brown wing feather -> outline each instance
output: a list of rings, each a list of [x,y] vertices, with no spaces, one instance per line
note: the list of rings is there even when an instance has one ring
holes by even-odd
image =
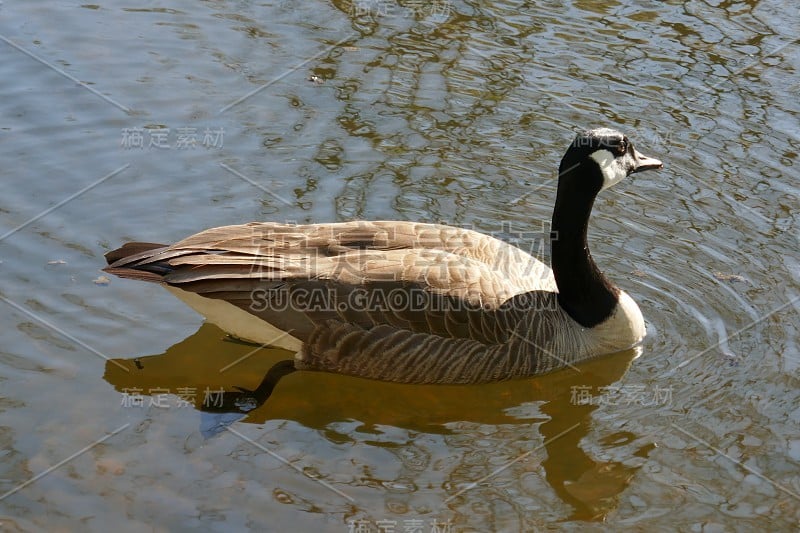
[[[223,299],[308,342],[306,366],[323,369],[334,351],[342,366],[338,371],[367,376],[356,367],[387,364],[384,353],[404,358],[405,371],[415,375],[423,370],[411,369],[409,361],[424,358],[425,351],[463,351],[472,363],[483,365],[496,345],[511,345],[514,334],[536,306],[549,305],[555,286],[550,270],[527,254],[499,240],[465,229],[421,223],[376,221],[299,226],[269,223],[255,223],[209,229],[168,246],[133,242],[107,255],[109,272],[128,277],[161,282],[211,298]],[[352,357],[359,347],[370,345],[370,358]],[[525,301],[521,295],[544,288],[536,302]],[[460,357],[448,363],[448,368],[466,363]],[[392,302],[398,294],[407,300]],[[488,354],[474,360],[478,352]],[[317,294],[311,302],[307,295]]]
[[[576,362],[583,347],[577,338],[557,336],[555,326],[566,317],[558,307],[552,308],[553,292],[528,293],[528,301],[537,300],[542,306],[542,312],[517,314],[505,342],[486,344],[470,338],[453,338],[416,332],[383,324],[368,328],[355,324],[332,320],[317,325],[304,345],[297,364],[300,369],[321,370],[389,381],[412,383],[440,383],[447,384],[488,382],[540,374]],[[563,353],[570,354],[564,357],[556,356]]]

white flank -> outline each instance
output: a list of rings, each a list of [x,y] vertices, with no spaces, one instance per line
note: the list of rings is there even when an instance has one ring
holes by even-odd
[[[240,339],[264,345],[277,347],[293,351],[299,351],[303,342],[263,320],[224,300],[207,298],[194,293],[171,286],[165,285],[165,288],[182,301],[209,321],[231,335]]]

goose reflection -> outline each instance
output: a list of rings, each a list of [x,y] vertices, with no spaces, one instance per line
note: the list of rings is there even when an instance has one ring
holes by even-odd
[[[573,507],[572,519],[599,520],[616,507],[616,497],[625,489],[637,468],[617,462],[600,462],[588,456],[580,444],[592,427],[591,413],[598,408],[597,402],[587,401],[586,393],[595,394],[618,381],[641,351],[634,349],[593,360],[576,367],[533,378],[480,385],[413,385],[388,383],[322,372],[295,371],[291,361],[292,353],[280,349],[263,348],[231,339],[218,327],[206,323],[194,334],[166,350],[163,354],[107,361],[104,377],[124,398],[136,393],[148,403],[166,395],[203,412],[204,436],[211,437],[235,421],[260,425],[268,420],[293,420],[337,442],[356,440],[353,433],[380,433],[387,425],[428,434],[451,435],[469,433],[469,424],[513,426],[542,435],[541,454],[546,480],[561,500]],[[452,472],[453,483],[444,496],[455,500],[463,482]],[[600,443],[613,448],[620,443]],[[648,454],[649,446],[636,455]]]

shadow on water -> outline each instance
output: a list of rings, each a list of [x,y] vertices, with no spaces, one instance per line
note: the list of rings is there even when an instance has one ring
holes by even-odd
[[[418,432],[443,435],[453,434],[455,423],[531,426],[539,431],[543,445],[530,447],[529,454],[543,447],[547,457],[542,462],[547,482],[561,499],[574,509],[570,519],[601,520],[616,507],[616,498],[626,487],[637,469],[617,462],[599,462],[588,456],[579,445],[592,426],[591,413],[598,407],[596,402],[582,401],[576,391],[585,390],[598,391],[620,380],[640,351],[630,350],[591,361],[574,370],[568,369],[536,378],[481,385],[404,385],[318,372],[294,371],[287,362],[294,355],[284,350],[262,348],[232,340],[214,325],[204,324],[197,332],[158,355],[107,361],[104,378],[122,394],[123,402],[136,398],[147,403],[160,394],[176,395],[203,413],[206,438],[211,437],[235,421],[258,424],[271,420],[293,420],[337,442],[354,438],[332,428],[337,422],[354,421],[361,423],[355,431],[380,433],[380,427],[392,426]],[[538,403],[539,416],[515,416],[522,405]],[[650,446],[638,452],[646,456]]]

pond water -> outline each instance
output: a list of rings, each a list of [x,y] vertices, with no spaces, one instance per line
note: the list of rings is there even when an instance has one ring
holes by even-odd
[[[0,5],[0,320],[0,522],[4,530],[166,531],[170,530],[385,531],[673,530],[692,531],[796,530],[800,525],[800,288],[797,175],[800,146],[800,14],[790,1],[489,2],[385,0],[262,3],[238,1],[97,2],[5,2]],[[592,254],[605,273],[639,302],[649,331],[642,347],[538,378],[471,387],[393,385],[333,375],[298,372],[283,378],[268,401],[242,417],[197,409],[210,391],[252,388],[286,352],[235,343],[156,285],[102,277],[103,253],[129,240],[172,242],[208,227],[257,220],[316,222],[359,219],[395,219],[450,223],[529,242],[541,235],[552,212],[558,161],[577,130],[601,126],[621,128],[644,153],[664,160],[665,169],[635,176],[597,198],[590,231]]]

